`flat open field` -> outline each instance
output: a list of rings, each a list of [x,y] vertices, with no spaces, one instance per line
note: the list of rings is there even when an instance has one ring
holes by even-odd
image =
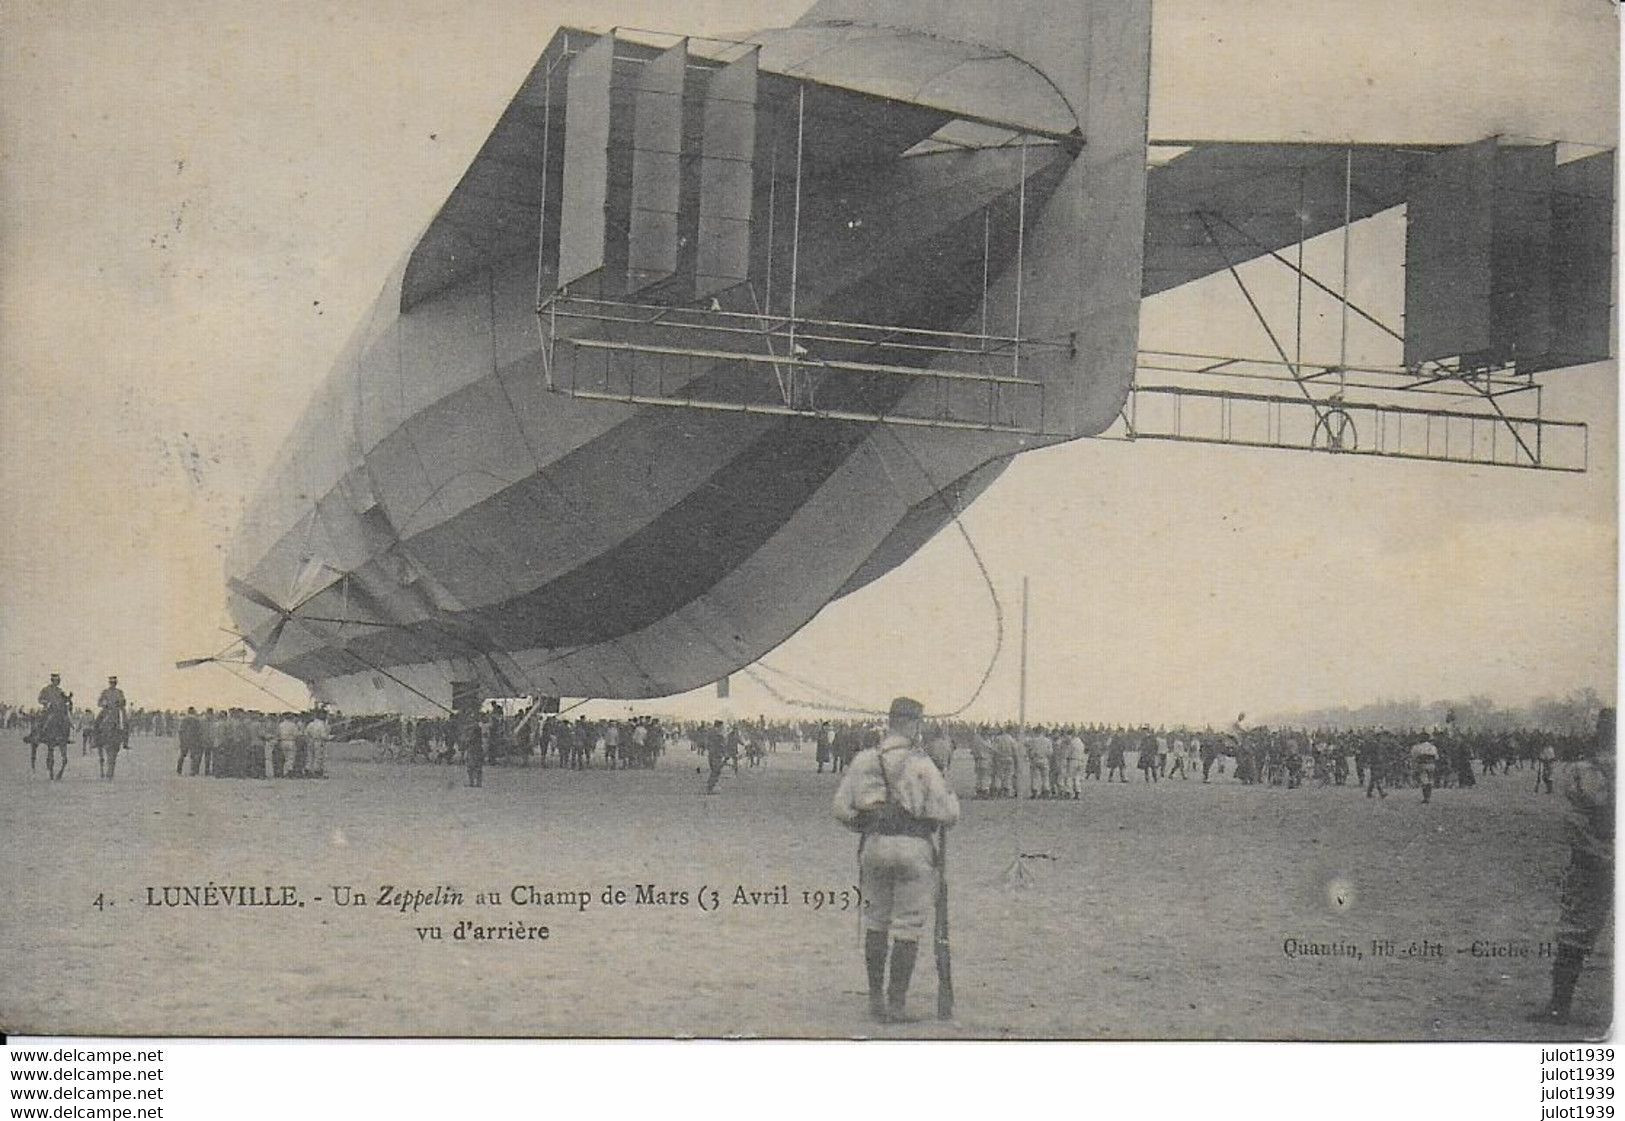
[[[33,1034],[884,1036],[1143,1038],[1481,1039],[1559,1037],[1523,1020],[1546,996],[1550,964],[1537,950],[1556,930],[1558,874],[1566,862],[1559,795],[1534,795],[1528,770],[1437,793],[1428,807],[1412,789],[1372,802],[1351,786],[1292,790],[1195,781],[1088,785],[1079,802],[966,801],[950,847],[956,1022],[879,1027],[866,1022],[857,912],[812,908],[803,892],[852,890],[856,842],[828,814],[835,778],[815,773],[810,751],[782,750],[706,795],[692,755],[678,747],[655,772],[488,767],[483,789],[467,789],[460,768],[375,762],[369,745],[335,745],[329,781],[255,781],[176,777],[174,741],[138,740],[108,784],[75,745],[66,778],[54,784],[29,771],[28,750],[13,731],[0,740],[0,817],[6,840],[0,875],[0,1029]],[[210,885],[292,886],[300,906],[150,906],[147,889]],[[1589,960],[1566,1038],[1601,1035],[1611,1022],[1612,940]],[[463,902],[406,912],[376,902],[384,885],[410,890],[457,889]],[[456,940],[458,921],[549,927],[547,940]],[[589,891],[589,906],[515,905],[512,890]],[[910,998],[916,1012],[935,1010],[935,976],[927,947]],[[1287,940],[1353,944],[1363,956],[1288,957]],[[1528,957],[1474,957],[1473,942],[1521,944]],[[687,904],[636,903],[638,884],[688,896]],[[736,888],[765,893],[785,885],[789,903],[735,903]],[[368,906],[337,906],[334,886],[360,888]],[[1404,957],[1412,943],[1436,943],[1437,956]],[[601,903],[606,887],[625,888],[625,905]],[[720,893],[716,909],[698,907],[701,887]],[[1395,956],[1374,957],[1372,941],[1393,941]],[[971,779],[964,759],[953,775],[963,793]]]

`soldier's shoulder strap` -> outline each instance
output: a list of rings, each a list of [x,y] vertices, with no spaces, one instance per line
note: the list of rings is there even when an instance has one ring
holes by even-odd
[[[888,802],[894,802],[895,798],[891,780],[886,765],[886,755],[900,750],[907,751],[911,745],[904,743],[897,743],[887,747],[876,747],[877,766],[886,790]]]

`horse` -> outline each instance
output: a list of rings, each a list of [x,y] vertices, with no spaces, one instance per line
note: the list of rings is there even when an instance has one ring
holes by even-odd
[[[92,736],[98,754],[99,774],[103,779],[113,780],[118,752],[128,746],[128,729],[120,711],[116,709],[103,709],[96,718]]]
[[[72,734],[70,709],[63,707],[52,707],[44,710],[36,716],[27,740],[31,748],[30,760],[31,770],[35,769],[38,747],[44,745],[47,749],[47,777],[53,779],[61,779],[68,760],[67,748]],[[60,763],[55,762],[60,749]]]

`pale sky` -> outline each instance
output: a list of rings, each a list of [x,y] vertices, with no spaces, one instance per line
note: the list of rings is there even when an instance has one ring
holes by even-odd
[[[498,2],[77,4],[9,3],[0,12],[0,508],[0,700],[31,699],[52,669],[85,701],[115,672],[136,704],[272,703],[216,666],[175,672],[172,662],[226,645],[221,555],[245,497],[387,273],[445,197],[558,24],[725,32],[792,22],[803,3]],[[1036,718],[1226,720],[1236,714],[1400,696],[1492,695],[1508,703],[1588,685],[1614,692],[1617,516],[1616,369],[1612,365],[1551,375],[1548,413],[1591,422],[1591,473],[1577,476],[1237,450],[1085,441],[1022,457],[964,518],[1004,604],[1004,650],[977,715],[1014,714],[1021,576],[1032,578],[1030,711]],[[1161,1],[1156,8],[1152,137],[1464,141],[1495,133],[1613,145],[1617,135],[1617,18],[1606,0],[1318,3]],[[996,642],[992,605],[962,538],[951,527],[896,573],[829,608],[766,663],[869,705],[906,690],[942,711],[968,698]],[[1269,354],[1233,285],[1222,276],[1146,303],[1142,345]],[[1356,229],[1355,294],[1398,320],[1394,262],[1402,227],[1392,214]],[[1330,305],[1312,304],[1310,350],[1335,339]],[[1340,240],[1312,244],[1311,268],[1337,275]],[[1273,265],[1247,274],[1278,302],[1289,290]],[[733,709],[753,713],[766,694],[737,677]],[[1356,331],[1356,356],[1390,361],[1379,339]],[[297,683],[267,674],[262,683],[293,702],[305,699]],[[811,701],[821,694],[777,676],[786,695]]]

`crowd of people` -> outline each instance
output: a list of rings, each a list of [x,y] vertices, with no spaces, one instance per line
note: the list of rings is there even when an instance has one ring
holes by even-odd
[[[1536,729],[1493,733],[1462,729],[1448,716],[1443,726],[1430,729],[1361,728],[1308,730],[1288,728],[1247,727],[1241,717],[1227,730],[1089,725],[1046,726],[1024,729],[1016,725],[954,728],[949,734],[956,747],[968,749],[975,769],[976,798],[1020,797],[1077,799],[1086,781],[1128,783],[1130,767],[1146,785],[1173,780],[1210,782],[1227,774],[1237,783],[1286,787],[1355,785],[1371,797],[1385,797],[1390,788],[1419,786],[1427,800],[1435,786],[1473,786],[1480,774],[1530,768],[1538,788],[1551,792],[1554,763],[1583,757],[1587,738]]]
[[[818,773],[843,774],[859,752],[880,742],[883,725],[874,719],[679,721],[650,716],[593,718],[491,703],[448,717],[344,716],[320,711],[270,713],[235,708],[176,711],[131,707],[111,677],[95,708],[76,709],[54,674],[33,709],[0,704],[0,728],[24,727],[35,754],[45,747],[47,774],[60,778],[67,761],[66,741],[77,731],[83,756],[95,751],[104,778],[132,734],[178,740],[177,774],[247,778],[323,778],[332,740],[377,744],[380,758],[467,767],[470,785],[480,785],[487,762],[571,769],[653,769],[673,746],[695,752],[709,767],[711,792],[726,768],[759,767],[782,748],[804,753]],[[1249,727],[1244,714],[1225,729],[1092,724],[996,725],[955,722],[927,724],[926,747],[946,773],[956,755],[969,755],[976,798],[1079,799],[1087,782],[1230,781],[1291,789],[1307,785],[1356,787],[1372,798],[1415,785],[1427,800],[1435,787],[1474,786],[1480,775],[1528,769],[1535,789],[1552,792],[1554,763],[1583,757],[1584,738],[1536,728],[1493,732],[1458,726],[1452,714],[1436,729]]]
[[[463,765],[471,787],[482,786],[485,762],[509,760],[568,769],[653,770],[669,748],[687,746],[709,764],[706,794],[715,794],[725,769],[760,766],[780,747],[809,751],[816,772],[840,776],[834,798],[836,820],[860,834],[860,881],[866,900],[864,954],[871,1014],[880,1023],[910,1020],[905,1000],[927,917],[936,908],[940,1017],[953,1015],[946,961],[945,872],[939,853],[960,810],[949,776],[957,752],[970,755],[975,798],[1080,799],[1086,782],[1129,783],[1130,756],[1141,784],[1209,782],[1227,775],[1240,785],[1354,787],[1370,799],[1413,784],[1428,803],[1436,786],[1474,786],[1481,776],[1527,770],[1536,792],[1553,793],[1556,762],[1577,762],[1565,782],[1571,853],[1563,883],[1550,998],[1532,1019],[1566,1023],[1580,971],[1612,909],[1614,712],[1604,707],[1593,731],[1579,736],[1535,728],[1491,731],[1460,726],[1453,711],[1435,728],[1249,728],[1242,713],[1226,730],[1090,724],[1032,726],[926,722],[919,701],[896,699],[886,718],[770,723],[766,720],[681,722],[649,717],[594,719],[545,711],[538,703],[512,710],[494,702],[439,718],[330,716],[321,710],[272,714],[238,709],[176,712],[134,709],[111,676],[94,709],[80,709],[54,673],[32,709],[0,705],[0,728],[26,727],[32,769],[44,745],[47,777],[62,778],[73,730],[81,732],[81,756],[97,751],[99,775],[108,780],[132,733],[177,740],[176,775],[289,779],[327,777],[328,745],[335,739],[379,743],[395,758]]]

